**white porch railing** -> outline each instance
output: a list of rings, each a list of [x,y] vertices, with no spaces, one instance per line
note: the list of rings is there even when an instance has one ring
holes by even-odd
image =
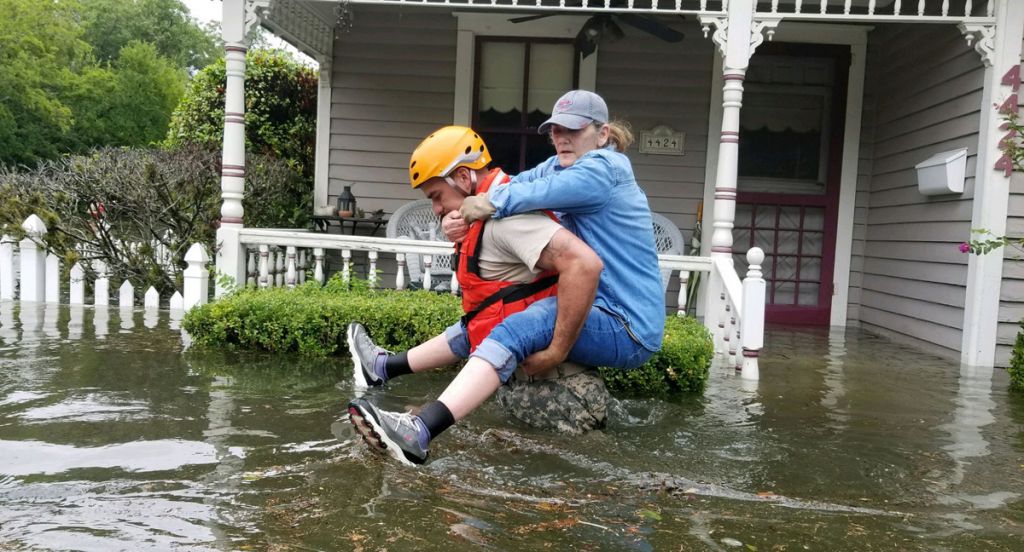
[[[366,254],[366,275],[372,286],[378,286],[378,264],[381,254],[393,256],[395,269],[393,287],[400,290],[406,287],[406,255],[415,254],[424,256],[423,288],[431,288],[431,256],[451,254],[452,243],[267,229],[239,228],[236,243],[221,243],[222,248],[238,248],[246,260],[244,273],[235,274],[221,266],[220,272],[238,282],[264,287],[283,286],[293,287],[302,283],[308,273],[322,284],[327,274],[326,251],[337,251],[342,261],[342,278],[350,278],[353,273],[353,252]],[[754,247],[747,255],[749,270],[742,283],[729,260],[675,255],[659,255],[659,266],[677,274],[680,282],[678,304],[684,309],[687,278],[694,272],[706,273],[707,312],[704,321],[714,337],[716,353],[726,364],[740,369],[744,378],[758,379],[757,358],[763,343],[765,281],[761,278],[760,265],[765,255]],[[34,214],[22,225],[28,236],[19,242],[6,235],[0,237],[0,299],[55,303],[60,301],[60,263],[57,257],[44,251],[39,244],[47,229]],[[194,243],[185,256],[187,267],[183,273],[183,290],[169,298],[168,305],[171,310],[185,310],[207,302],[212,292],[208,268],[211,258],[202,245]],[[94,261],[93,304],[98,307],[108,306],[110,301],[110,281],[104,262]],[[68,294],[70,305],[84,305],[86,297],[85,268],[78,262],[69,269]],[[135,290],[127,279],[118,286],[118,303],[121,308],[135,308]],[[160,295],[151,287],[144,295],[144,306],[149,309],[160,308]],[[458,290],[458,283],[453,274],[451,280],[452,294]]]

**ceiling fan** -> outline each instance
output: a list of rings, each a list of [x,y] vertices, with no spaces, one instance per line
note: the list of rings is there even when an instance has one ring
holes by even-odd
[[[606,36],[613,40],[624,38],[625,34],[618,23],[621,22],[665,41],[674,43],[679,42],[684,38],[683,34],[650,17],[629,13],[600,13],[587,19],[574,39],[574,43],[584,59],[595,51],[599,42]],[[541,14],[514,18],[508,20],[513,23],[521,23],[551,16],[557,14]]]

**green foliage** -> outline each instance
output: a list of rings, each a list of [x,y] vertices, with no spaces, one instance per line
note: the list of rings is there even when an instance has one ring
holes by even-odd
[[[114,145],[143,146],[163,138],[172,112],[183,92],[190,68],[206,65],[220,51],[216,37],[189,18],[180,0],[0,0],[0,115],[0,165],[33,165],[41,159],[53,159],[65,153],[80,153],[94,147]]]
[[[140,294],[153,285],[163,296],[179,288],[184,255],[193,243],[201,243],[213,254],[215,243],[216,224],[220,217],[220,152],[192,146],[172,151],[111,148],[94,151],[91,155],[69,157],[43,163],[31,170],[0,169],[0,224],[6,225],[5,232],[21,239],[21,224],[31,213],[40,216],[48,229],[43,241],[48,250],[65,259],[65,269],[76,261],[103,260],[114,280],[129,279]],[[251,156],[247,161],[246,192],[242,206],[258,220],[285,227],[290,219],[271,220],[259,207],[277,201],[281,188],[302,179],[279,160],[263,156]],[[160,250],[167,251],[166,262],[160,254]]]
[[[81,28],[75,24],[75,2],[40,2],[36,0],[0,0],[0,60],[0,164],[30,163],[41,157],[54,157],[62,151],[62,141],[74,122],[72,112],[61,98],[62,94],[73,88],[77,75],[76,71],[88,63],[91,48],[81,37]]]
[[[1010,377],[1011,388],[1020,391],[1024,391],[1024,321],[1021,321],[1021,330],[1017,335],[1012,352],[1010,364],[1007,370]]]
[[[714,351],[711,337],[707,329],[694,318],[670,316],[666,320],[665,331],[661,350],[653,355],[644,365],[629,371],[601,367],[600,371],[609,389],[615,392],[622,392],[646,396],[663,396],[678,392],[702,392],[705,388]]]
[[[297,353],[303,356],[320,357],[337,353],[345,348],[343,339],[347,325],[355,319],[364,323],[381,346],[396,350],[404,350],[437,335],[461,315],[461,302],[453,296],[424,291],[369,290],[365,283],[356,280],[349,284],[333,277],[325,287],[311,281],[292,290],[285,288],[254,289],[250,287],[212,303],[190,310],[185,316],[181,326],[192,336],[194,347],[216,349],[230,347],[245,350],[281,353]]]
[[[160,56],[153,44],[133,42],[125,46],[114,61],[108,65],[90,67],[80,75],[77,86],[67,94],[66,100],[76,117],[67,141],[71,151],[80,151],[96,145],[143,146],[159,142],[167,132],[171,114],[184,92],[188,77],[186,70],[176,66],[169,60]]]
[[[121,56],[122,49],[134,42],[142,42],[152,45],[157,53],[175,67],[183,69],[201,69],[222,56],[220,38],[210,29],[200,28],[192,19],[187,9],[180,0],[89,0],[81,3],[83,39],[92,45],[94,54],[99,62],[114,62]]]
[[[298,172],[308,178],[312,177],[316,122],[317,76],[314,70],[295,61],[288,53],[274,50],[250,50],[246,56],[245,108],[246,150],[271,155],[283,159]],[[218,147],[222,144],[226,78],[225,62],[221,59],[198,73],[174,113],[165,142],[170,148],[191,143]]]
[[[425,291],[370,290],[365,281],[354,279],[348,283],[335,276],[322,288],[313,281],[292,290],[281,288],[257,289],[250,287],[206,305],[190,310],[185,316],[182,326],[192,337],[194,346],[201,350],[232,348],[243,351],[295,353],[312,358],[344,352],[344,331],[351,321],[358,320],[365,324],[379,345],[392,350],[406,350],[439,334],[462,315],[460,300],[452,296]],[[641,367],[627,372],[602,367],[601,374],[612,391],[648,396],[663,396],[677,392],[703,392],[708,376],[713,350],[710,334],[693,318],[668,317],[662,350]]]

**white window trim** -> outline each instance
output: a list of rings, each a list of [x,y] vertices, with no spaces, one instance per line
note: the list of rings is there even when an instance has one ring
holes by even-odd
[[[458,21],[457,47],[453,124],[467,126],[471,125],[472,121],[475,57],[475,40],[477,36],[491,36],[537,38],[574,38],[589,16],[557,15],[519,24],[508,21],[517,14],[498,14],[471,12],[453,12]],[[595,91],[597,60],[599,52],[595,52],[580,61],[579,66],[578,86],[582,89]]]

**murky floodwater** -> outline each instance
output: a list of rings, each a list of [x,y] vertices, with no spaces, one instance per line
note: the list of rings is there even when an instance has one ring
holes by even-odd
[[[969,370],[851,329],[845,336],[782,330],[770,333],[759,384],[748,385],[728,370],[716,369],[704,398],[620,401],[607,429],[578,439],[532,430],[511,422],[491,403],[435,443],[430,464],[413,470],[372,456],[341,417],[351,391],[348,363],[183,352],[176,319],[133,312],[0,304],[0,550],[390,550],[471,549],[518,550],[1024,550],[1024,396],[1009,394],[1003,370]],[[408,378],[372,395],[388,408],[419,404],[439,394],[451,374]]]

